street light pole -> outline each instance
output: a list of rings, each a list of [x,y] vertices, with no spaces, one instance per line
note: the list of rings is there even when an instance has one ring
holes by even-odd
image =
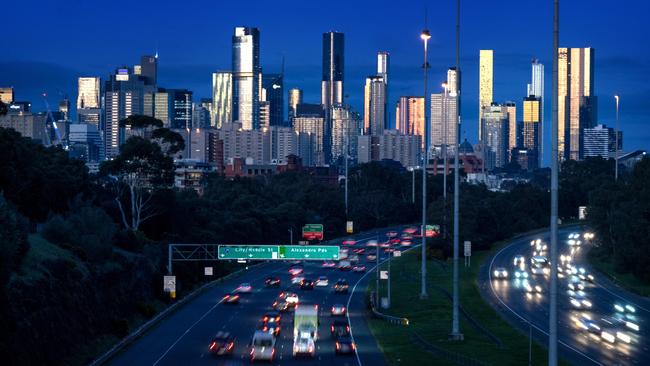
[[[415,203],[415,173],[416,167],[412,167],[411,171],[412,173],[412,203]]]
[[[348,218],[348,171],[349,149],[349,126],[346,126],[346,143],[345,164],[345,214],[347,220]],[[349,119],[348,122],[349,124]]]
[[[618,159],[619,153],[618,155],[619,149],[619,96],[615,94],[616,108],[616,118],[615,139],[615,181],[619,180],[618,179]]]
[[[550,295],[549,318],[549,331],[548,366],[557,366],[558,357],[557,320],[557,276],[558,228],[558,58],[559,36],[559,0],[554,0],[553,33],[553,59],[552,92],[552,113],[551,140],[552,144],[551,159],[551,212],[550,216],[551,238],[551,256],[550,260],[551,264]]]
[[[290,244],[293,245],[293,227],[290,227],[288,230],[290,234]]]
[[[442,135],[442,149],[441,149],[443,156],[443,225],[443,239],[446,240],[448,231],[447,230],[447,177],[448,173],[447,169],[448,163],[447,148],[448,140],[447,142],[448,127],[447,108],[448,86],[445,82],[442,86],[444,90],[443,94],[442,103],[442,116],[443,122]]]
[[[460,116],[460,97],[461,89],[460,82],[461,78],[460,69],[460,0],[457,0],[456,39],[456,84],[456,107],[457,113],[455,141],[454,142],[455,147],[454,160],[454,208],[453,213],[454,217],[453,238],[453,285],[452,304],[452,331],[449,337],[453,340],[463,340],[463,335],[460,331],[459,312],[460,303],[459,294],[459,140],[459,134],[461,117]]]
[[[428,41],[431,37],[430,33],[428,29],[424,29],[421,34],[421,38],[424,42],[424,62],[423,66],[424,72],[424,140],[423,168],[422,166],[423,178],[422,219],[422,224],[421,231],[422,237],[421,260],[421,286],[420,299],[425,299],[428,297],[426,287],[426,227],[427,185],[427,171],[429,144],[429,127],[427,119],[427,89],[428,67]]]

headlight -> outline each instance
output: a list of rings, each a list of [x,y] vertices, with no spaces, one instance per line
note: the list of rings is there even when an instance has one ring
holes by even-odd
[[[601,333],[601,338],[605,340],[610,343],[614,343],[616,338],[615,337],[615,336],[608,332],[604,331],[602,332]]]
[[[626,322],[626,327],[627,327],[633,330],[638,332],[639,330],[639,326],[637,324],[627,321]]]
[[[633,313],[637,312],[636,311],[635,308],[630,305],[625,305],[625,309]]]
[[[590,308],[592,307],[592,303],[591,302],[587,300],[583,300],[582,302],[585,306]]]
[[[615,337],[621,340],[626,343],[631,343],[631,337],[628,335],[622,332],[617,332]]]
[[[624,312],[625,310],[626,309],[622,306],[618,304],[615,304],[614,307],[617,312]]]
[[[581,307],[581,306],[580,302],[575,299],[572,299],[570,300],[573,306],[574,305],[576,307]]]

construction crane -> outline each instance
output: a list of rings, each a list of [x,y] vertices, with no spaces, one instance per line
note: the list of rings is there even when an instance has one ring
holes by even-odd
[[[60,144],[63,148],[67,150],[67,146],[62,139],[60,131],[58,127],[55,119],[52,114],[49,104],[47,100],[47,92],[43,92],[42,95],[44,103],[46,107],[46,111],[47,117],[52,123],[55,132],[57,144]],[[47,145],[51,145],[55,144],[50,140],[50,134],[46,123],[46,135]]]

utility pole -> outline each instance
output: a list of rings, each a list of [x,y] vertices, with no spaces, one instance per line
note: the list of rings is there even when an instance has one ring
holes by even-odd
[[[392,274],[391,269],[392,252],[388,252],[388,269],[387,290],[387,296],[388,300],[387,304],[387,308],[390,308],[391,304],[391,278]]]
[[[551,212],[550,216],[551,238],[550,258],[551,266],[549,320],[548,366],[557,366],[558,353],[557,352],[558,341],[557,336],[557,284],[558,218],[558,58],[559,36],[559,0],[554,0],[553,33],[553,48],[552,103],[552,112],[551,141],[552,145],[551,158]]]
[[[456,134],[454,143],[455,147],[454,160],[454,209],[453,213],[454,217],[453,238],[453,288],[452,301],[453,305],[452,314],[452,331],[449,337],[453,340],[463,340],[463,335],[460,331],[459,314],[460,301],[459,298],[459,144],[460,114],[460,96],[461,90],[460,81],[461,79],[460,72],[460,0],[457,0],[456,29],[456,70],[457,74],[456,81],[457,85],[456,90],[456,103],[457,109]]]
[[[424,142],[423,167],[422,166],[423,178],[422,217],[422,224],[421,231],[422,237],[421,260],[421,286],[420,299],[425,299],[428,297],[426,287],[426,227],[427,185],[427,168],[429,148],[429,127],[427,119],[427,89],[428,67],[428,41],[431,37],[430,33],[428,29],[424,29],[421,34],[421,38],[424,42],[424,62],[423,66],[424,72]],[[426,22],[426,9],[425,11],[425,24]]]

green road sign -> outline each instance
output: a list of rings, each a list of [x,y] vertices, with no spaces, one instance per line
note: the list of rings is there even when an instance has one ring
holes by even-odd
[[[280,248],[276,245],[219,245],[218,250],[218,258],[223,260],[238,259],[252,259],[250,260],[259,259],[266,260],[275,259],[279,259],[278,253]]]
[[[339,260],[339,246],[303,246],[285,245],[283,246],[279,246],[279,259],[285,259],[290,260],[295,259],[318,260]]]
[[[303,238],[307,240],[323,240],[323,225],[321,224],[307,224],[303,226],[302,235],[303,233]]]

